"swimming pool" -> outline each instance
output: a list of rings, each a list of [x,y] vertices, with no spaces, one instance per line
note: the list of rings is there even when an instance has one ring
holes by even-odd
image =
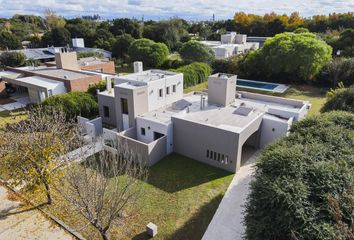
[[[288,88],[289,87],[283,84],[272,83],[259,81],[250,80],[242,79],[237,79],[236,85],[241,88],[260,90],[267,91],[271,91],[281,93],[285,92]]]

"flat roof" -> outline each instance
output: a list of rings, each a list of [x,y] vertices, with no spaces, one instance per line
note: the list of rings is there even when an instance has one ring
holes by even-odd
[[[12,79],[11,82],[17,85],[23,86],[25,87],[32,86],[44,88],[49,89],[53,89],[59,85],[63,85],[64,83],[50,79],[42,77],[36,76],[29,76],[31,77],[26,77],[22,78]]]
[[[165,78],[169,78],[167,77],[172,76],[179,74],[181,73],[166,71],[158,70],[152,69],[154,70],[149,70],[136,73],[129,74],[127,75],[121,76],[118,78],[125,80],[129,80],[147,83],[148,82],[157,80]]]
[[[81,66],[87,66],[99,64],[105,63],[109,63],[110,62],[108,58],[105,58],[101,59],[103,58],[92,57],[88,57],[86,58],[81,58],[78,60],[78,64]]]
[[[90,76],[92,76],[92,74],[84,73],[86,72],[73,71],[65,69],[58,69],[55,67],[48,67],[42,66],[33,68],[32,66],[25,66],[27,67],[22,67],[18,68],[18,69],[31,72],[35,74],[37,73],[43,75],[65,79],[70,80],[72,80],[84,78]]]
[[[179,100],[174,103],[153,111],[138,116],[145,119],[167,124],[171,122],[171,118],[174,117],[213,126],[230,131],[236,132],[240,132],[252,122],[265,114],[268,115],[277,120],[287,122],[290,118],[278,116],[268,113],[268,109],[277,109],[289,112],[295,113],[299,112],[305,102],[298,100],[280,98],[287,103],[277,102],[278,97],[266,96],[266,99],[257,99],[258,95],[252,98],[253,94],[247,97],[236,98],[234,103],[226,107],[222,107],[208,103],[208,99],[207,94],[196,93],[184,95],[183,99]],[[200,110],[201,98],[202,94],[205,98],[205,108]]]
[[[13,78],[18,78],[16,77],[21,76],[21,73],[10,71],[0,71],[0,80],[2,77]]]

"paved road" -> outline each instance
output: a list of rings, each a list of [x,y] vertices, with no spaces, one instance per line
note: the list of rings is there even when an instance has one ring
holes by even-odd
[[[235,175],[224,196],[217,210],[204,235],[202,240],[241,240],[244,232],[245,228],[242,222],[243,218],[244,205],[246,201],[246,198],[249,192],[249,185],[251,181],[254,170],[253,166],[258,155],[260,151],[257,151],[239,170]]]
[[[39,211],[34,209],[25,211],[21,211],[21,203],[17,201],[13,200],[9,200],[9,194],[6,188],[0,185],[0,240],[69,240],[73,239],[71,235],[44,217]]]

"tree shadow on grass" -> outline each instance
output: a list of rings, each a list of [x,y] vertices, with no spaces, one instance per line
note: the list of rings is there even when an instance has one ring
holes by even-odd
[[[157,164],[150,168],[149,175],[147,182],[152,185],[166,192],[170,192],[171,193],[196,186],[208,182],[234,174],[224,170],[213,167],[206,164],[201,163],[197,161],[177,154],[171,154],[163,159]]]
[[[224,196],[220,194],[212,199],[212,200],[204,205],[196,212],[192,218],[191,218],[173,233],[170,235],[163,238],[169,240],[200,240],[204,234],[216,211],[223,197]],[[136,240],[143,240],[152,239],[145,233],[147,232],[142,232],[131,239]],[[157,233],[157,237],[160,235]]]

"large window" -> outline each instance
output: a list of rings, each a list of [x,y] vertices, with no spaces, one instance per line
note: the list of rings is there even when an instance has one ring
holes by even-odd
[[[159,89],[159,97],[162,98],[163,96],[163,89]]]
[[[176,91],[176,85],[173,85],[172,88],[172,92],[175,93]]]
[[[166,95],[169,95],[170,93],[170,87],[168,87],[170,86],[166,87]]]
[[[122,113],[125,114],[129,114],[128,109],[128,104],[127,99],[121,98],[121,105]]]
[[[103,106],[103,110],[104,116],[105,118],[109,118],[110,114],[109,116],[109,107],[107,106]]]

